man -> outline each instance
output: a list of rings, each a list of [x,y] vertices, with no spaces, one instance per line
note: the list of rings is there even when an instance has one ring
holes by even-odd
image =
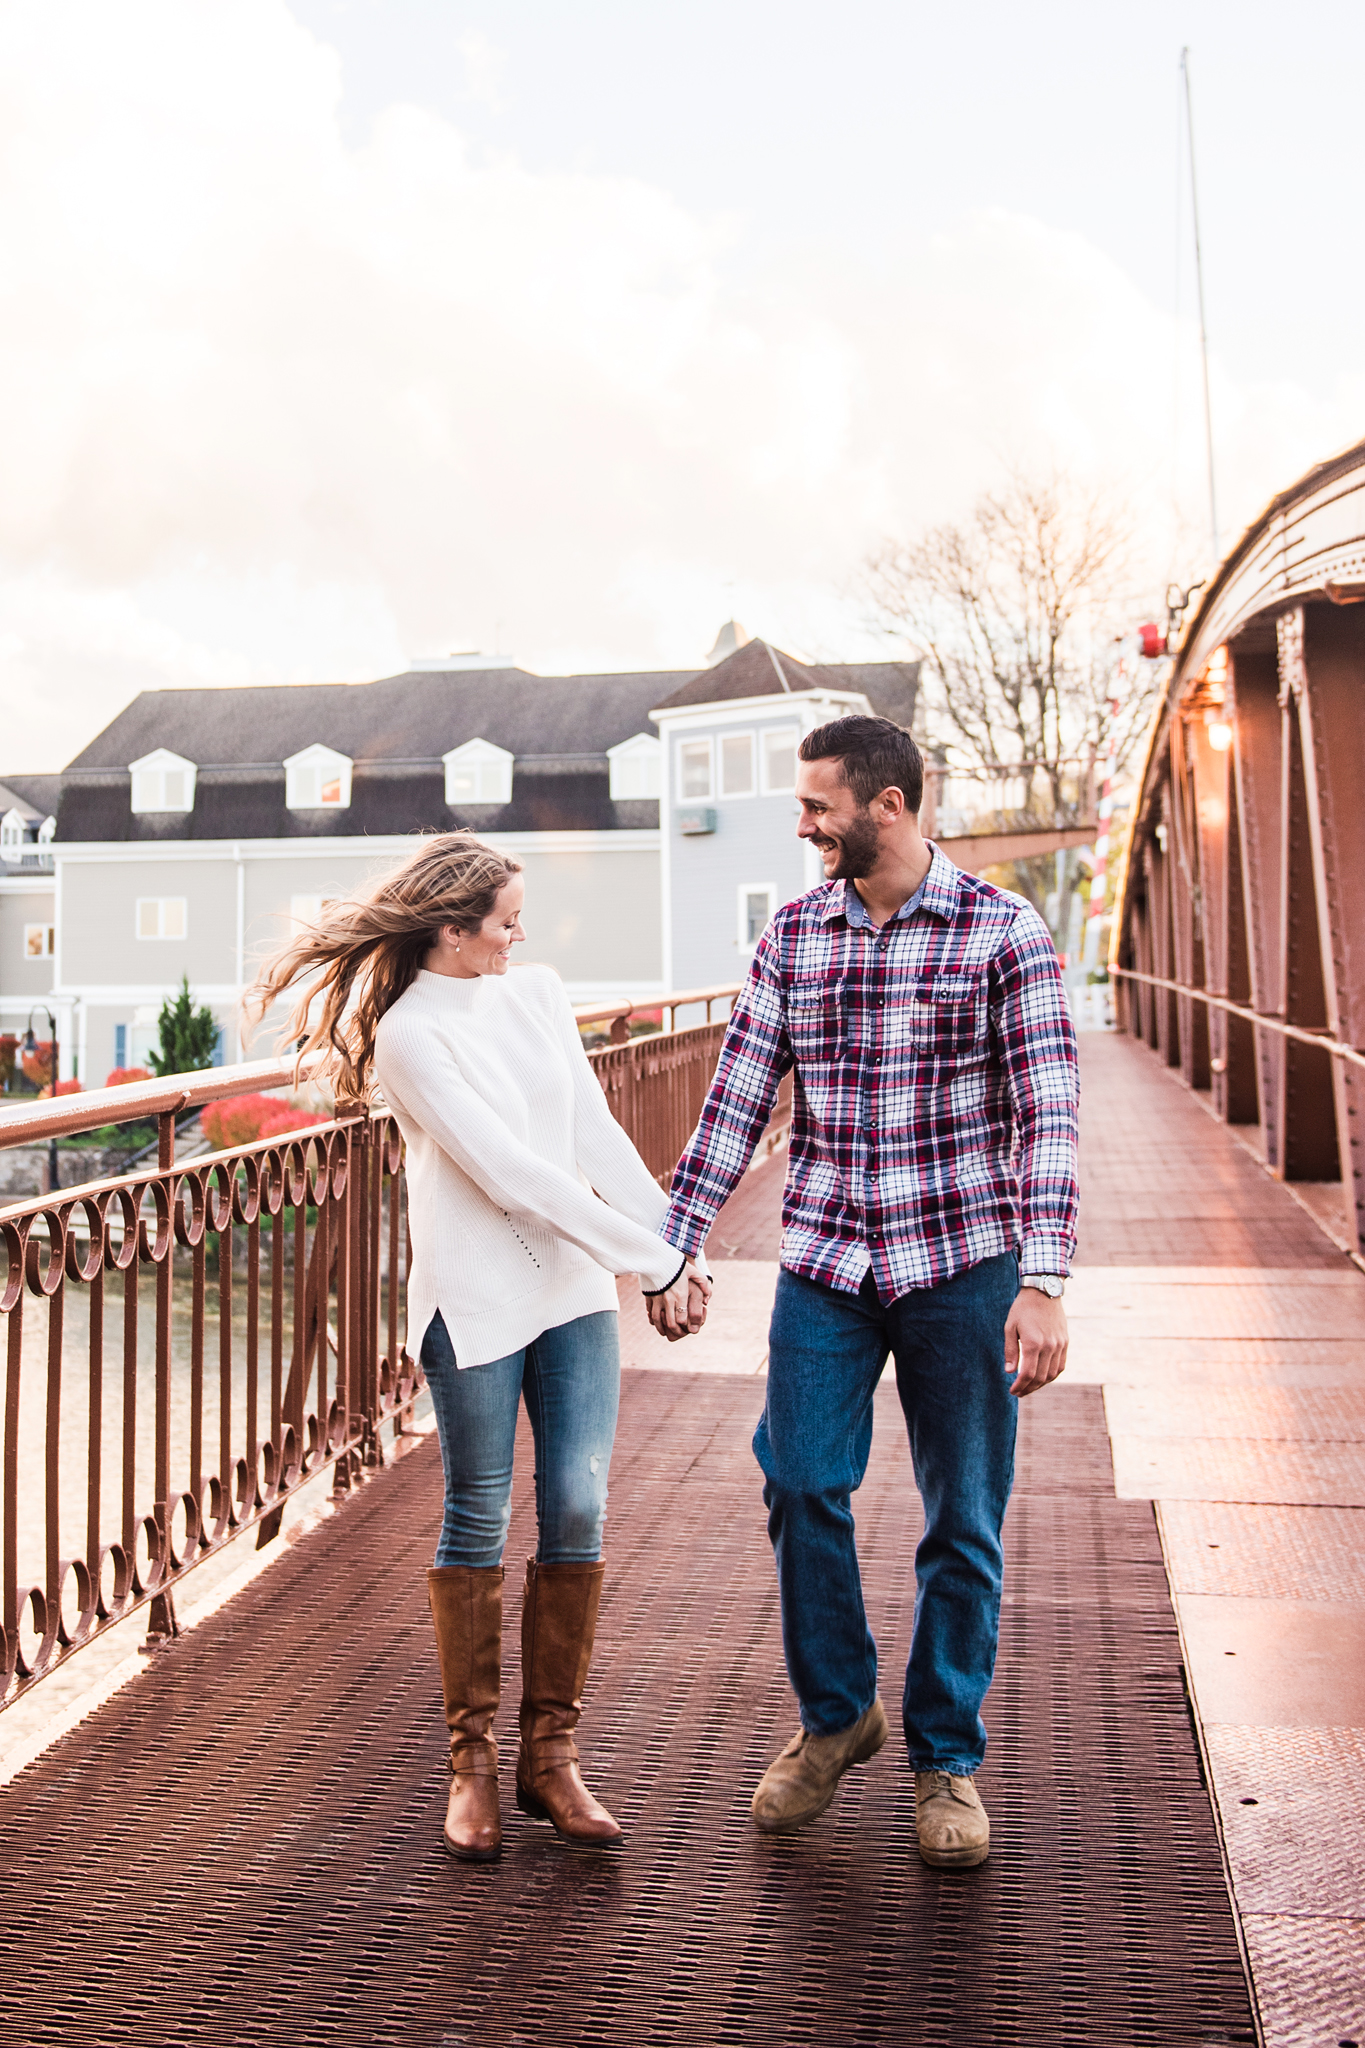
[[[986,1753],[980,1708],[994,1671],[1003,1566],[1001,1529],[1012,1480],[1017,1402],[1062,1372],[1068,1340],[1061,1295],[1075,1241],[1078,1063],[1057,957],[1043,921],[1027,903],[957,869],[919,831],[923,765],[911,736],[885,719],[845,716],[808,735],[798,750],[799,835],[820,850],[827,882],[781,910],[766,929],[732,1017],[698,1129],[677,1167],[663,1236],[690,1255],[748,1166],[784,1072],[797,1069],[780,1264],[771,1328],[766,1403],[754,1440],[777,1565],[787,1668],[800,1706],[800,1730],[765,1773],[751,1802],[756,1825],[770,1832],[792,1831],[827,1808],[845,1771],[875,1754],[888,1735],[861,1589],[850,1497],[862,1481],[870,1448],[874,1389],[891,1354],[925,1515],[903,1709],[922,1857],[935,1867],[973,1867],[989,1854],[989,1821],[971,1782]]]

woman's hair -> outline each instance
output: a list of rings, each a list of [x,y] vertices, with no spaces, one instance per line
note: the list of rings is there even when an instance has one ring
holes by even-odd
[[[462,831],[428,837],[397,869],[356,899],[327,902],[316,922],[298,934],[268,962],[243,1005],[250,1020],[259,1021],[273,1002],[296,985],[306,981],[287,1024],[287,1037],[296,1044],[299,1059],[320,1048],[326,1056],[314,1075],[331,1080],[339,1102],[364,1101],[371,1091],[371,1069],[377,1024],[413,981],[442,926],[474,932],[490,914],[500,891],[521,866]]]

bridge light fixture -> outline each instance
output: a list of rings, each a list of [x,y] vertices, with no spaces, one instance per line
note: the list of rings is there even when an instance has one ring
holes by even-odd
[[[1223,718],[1212,714],[1206,714],[1206,732],[1209,744],[1212,749],[1219,752],[1227,751],[1231,747],[1233,736],[1232,726]]]

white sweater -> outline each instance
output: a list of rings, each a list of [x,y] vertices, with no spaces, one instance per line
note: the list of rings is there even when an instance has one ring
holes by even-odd
[[[378,1023],[375,1073],[406,1141],[412,1267],[407,1286],[408,1348],[415,1355],[436,1309],[440,1309],[460,1368],[476,1366],[519,1350],[544,1331],[584,1315],[618,1307],[613,1274],[637,1272],[652,1290],[671,1282],[682,1256],[655,1234],[669,1203],[610,1110],[584,1050],[566,993],[552,969],[521,965],[500,976],[459,979],[423,971]]]

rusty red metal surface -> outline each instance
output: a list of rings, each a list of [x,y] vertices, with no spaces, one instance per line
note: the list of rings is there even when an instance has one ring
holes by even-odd
[[[1007,1538],[1010,1562],[999,1677],[986,1706],[993,1748],[981,1783],[995,1833],[991,1862],[969,1875],[927,1871],[913,1845],[913,1782],[898,1738],[849,1780],[831,1812],[795,1838],[759,1837],[746,1811],[752,1784],[793,1726],[751,1434],[762,1392],[754,1382],[653,1372],[628,1374],[612,1486],[603,1620],[581,1736],[587,1775],[627,1826],[626,1850],[608,1864],[576,1857],[504,1799],[508,1849],[490,1868],[454,1865],[440,1848],[444,1733],[423,1580],[440,1514],[439,1461],[428,1443],[385,1472],[224,1609],[160,1652],[148,1671],[0,1792],[7,1867],[2,1955],[7,2037],[27,2043],[403,2044],[403,2048],[512,2048],[512,2043],[915,2044],[946,2048],[1250,2044],[1255,2035],[1182,1686],[1179,1650],[1150,1506],[1114,1501],[1099,1391],[1062,1388],[1026,1405]],[[881,1395],[871,1467],[858,1501],[859,1541],[890,1702],[909,1640],[918,1516],[900,1411]],[[533,1542],[531,1472],[521,1443],[509,1560]],[[510,1599],[500,1738],[515,1740],[517,1607]]]
[[[1222,565],[1185,634],[1153,732],[1135,812],[1117,920],[1114,966],[1123,1020],[1232,1123],[1260,1123],[1266,1164],[1285,1181],[1345,1181],[1345,1213],[1354,1249],[1365,1249],[1365,823],[1365,622],[1359,566],[1365,544],[1365,444],[1360,444],[1280,495]]]
[[[401,1283],[407,1262],[401,1136],[387,1113],[341,1116],[310,1130],[179,1162],[174,1157],[177,1112],[293,1079],[293,1064],[262,1062],[25,1107],[0,1123],[0,1142],[102,1126],[114,1115],[156,1114],[160,1135],[157,1166],[0,1209],[6,1354],[0,1513],[0,1709],[137,1607],[148,1606],[150,1635],[175,1633],[175,1588],[190,1570],[247,1531],[268,1542],[291,1493],[330,1464],[337,1493],[384,1460],[384,1427],[400,1436],[422,1384],[420,1370],[400,1347]],[[613,1110],[664,1182],[696,1122],[725,1028],[720,1022],[640,1038],[590,1054]],[[729,988],[658,998],[662,1005],[721,1000]],[[774,1119],[789,1115],[789,1086]]]
[[[0,1703],[14,1697],[135,1608],[149,1603],[151,1634],[175,1633],[174,1588],[197,1564],[252,1527],[270,1534],[289,1495],[328,1464],[343,1492],[360,1466],[383,1462],[382,1426],[400,1432],[422,1381],[397,1341],[402,1257],[401,1138],[388,1115],[363,1116],[175,1165],[173,1116],[162,1114],[161,1163],[144,1172],[7,1207],[0,1215],[7,1264],[0,1304],[6,1318]],[[83,1325],[78,1364],[66,1330],[74,1311]],[[41,1573],[29,1573],[35,1557],[41,1512]]]

